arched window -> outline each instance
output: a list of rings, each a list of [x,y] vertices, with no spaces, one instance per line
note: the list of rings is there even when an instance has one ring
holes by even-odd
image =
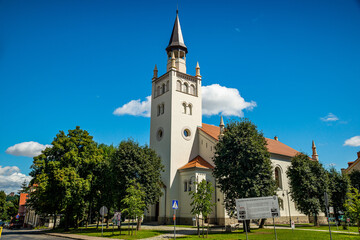
[[[162,94],[164,94],[166,90],[165,88],[165,84],[163,82],[162,87]]]
[[[181,81],[178,80],[176,84],[176,90],[181,91],[181,87],[182,87]]]
[[[188,188],[188,184],[186,180],[184,183],[184,192],[187,192]]]
[[[183,105],[183,111],[184,109],[183,114],[186,114],[187,111],[186,110],[187,106],[185,102],[181,105]]]
[[[161,108],[159,104],[157,107],[157,116],[159,116],[161,112]]]
[[[186,83],[184,83],[183,88],[183,92],[188,93],[189,88],[188,90],[188,84]]]
[[[195,95],[195,87],[192,83],[190,86],[190,94]]]
[[[159,96],[161,94],[161,90],[159,85],[157,88],[157,96]]]
[[[190,104],[188,105],[189,109],[189,115],[192,115],[192,104]]]
[[[164,114],[164,104],[162,104],[161,107],[161,114]]]
[[[192,189],[191,185],[192,187],[192,183],[191,178],[188,183],[188,191],[191,191]]]
[[[167,81],[166,86],[166,91],[169,91],[169,81]]]
[[[275,170],[275,176],[276,186],[280,189],[282,189],[282,182],[281,175],[281,171],[279,167],[276,167]]]

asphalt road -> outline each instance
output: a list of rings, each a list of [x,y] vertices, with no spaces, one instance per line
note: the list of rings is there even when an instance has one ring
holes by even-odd
[[[54,240],[70,240],[67,238],[55,237],[43,234],[41,231],[35,230],[13,230],[3,229],[2,235],[1,236],[1,240],[29,240],[36,239],[43,240],[41,239]]]

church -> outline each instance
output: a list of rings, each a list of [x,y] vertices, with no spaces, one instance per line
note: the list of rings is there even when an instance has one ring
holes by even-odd
[[[214,167],[213,157],[215,152],[215,146],[219,140],[219,136],[223,133],[225,125],[221,117],[219,126],[210,125],[202,122],[202,95],[201,91],[202,79],[199,64],[195,66],[196,72],[195,76],[187,74],[187,68],[186,61],[188,50],[185,44],[181,29],[179,17],[177,11],[175,21],[168,46],[166,47],[167,57],[167,71],[159,77],[156,65],[154,71],[152,83],[150,146],[161,157],[165,170],[162,174],[163,194],[158,203],[150,207],[145,215],[145,220],[156,221],[160,224],[173,224],[173,217],[172,200],[178,200],[179,206],[176,212],[176,220],[178,224],[192,224],[193,217],[190,204],[191,200],[189,193],[194,187],[194,182],[205,180],[212,183],[215,189],[213,196],[213,200],[216,204],[209,218],[210,223],[223,225],[238,221],[229,217],[224,207],[223,194],[216,186],[216,181],[212,174]],[[270,152],[274,173],[274,178],[278,186],[277,195],[279,199],[280,213],[281,217],[276,219],[278,222],[289,223],[290,218],[296,222],[308,222],[308,217],[297,211],[296,207],[289,194],[289,186],[286,171],[291,163],[291,159],[299,152],[279,141],[278,136],[273,139],[266,138],[268,151]],[[314,141],[312,147],[313,153],[312,160],[318,160]]]

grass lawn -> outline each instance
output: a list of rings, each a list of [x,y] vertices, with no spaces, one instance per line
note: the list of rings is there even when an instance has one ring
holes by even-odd
[[[103,237],[118,239],[137,239],[148,238],[168,233],[170,231],[152,230],[144,230],[138,231],[135,236],[134,234],[133,236],[128,235],[128,227],[124,228],[123,226],[121,234],[120,236],[120,231],[119,231],[116,226],[114,229],[114,233],[112,227],[110,227],[107,230],[104,226],[103,233]],[[101,228],[100,226],[97,230],[96,227],[89,227],[87,228],[70,229],[69,231],[65,231],[60,229],[56,229],[50,232],[53,232],[66,233],[83,235],[101,237]],[[135,234],[135,230],[133,233]]]
[[[317,227],[312,224],[299,224],[294,226],[297,228],[302,229],[327,230],[328,232],[329,228],[328,225],[322,225],[319,227]],[[342,226],[338,226],[338,228],[335,224],[331,224],[333,225],[330,225],[331,229],[331,231],[338,231],[349,232],[353,232],[358,233],[358,227],[356,226],[350,226],[348,229],[344,230]],[[290,226],[287,224],[278,224],[275,226],[288,227]],[[273,227],[273,225],[265,225],[268,227]]]
[[[297,230],[293,230],[277,229],[277,234],[278,240],[303,240],[307,239],[312,240],[312,239],[321,240],[330,240],[329,233],[323,232],[307,231]],[[275,238],[273,229],[256,229],[247,235],[249,240],[274,240]],[[246,235],[241,231],[230,233],[215,233],[209,234],[208,239],[231,239],[236,240],[240,239],[242,240],[246,239]],[[360,239],[359,235],[350,234],[342,233],[332,233],[332,239],[335,240]],[[196,236],[176,237],[183,240],[188,239],[199,239],[198,235],[194,235]]]

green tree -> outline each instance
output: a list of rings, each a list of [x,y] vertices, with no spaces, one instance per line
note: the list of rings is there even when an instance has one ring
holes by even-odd
[[[359,190],[360,192],[360,172],[359,170],[355,170],[353,171],[349,174],[349,175],[352,187],[353,187]]]
[[[207,182],[207,181],[203,179],[200,183],[195,182],[195,188],[194,190],[189,192],[191,196],[192,201],[190,204],[192,208],[191,213],[196,215],[196,216],[198,220],[201,214],[202,216],[202,233],[204,239],[204,218],[208,218],[209,214],[213,211],[213,206],[214,208],[215,204],[212,200],[212,193],[214,192],[214,188],[212,186],[211,182]],[[207,237],[208,235],[209,221],[208,220],[207,233]],[[199,227],[199,223],[198,226],[198,235],[200,234]]]
[[[351,188],[349,192],[347,194],[347,199],[344,205],[344,206],[346,209],[347,216],[351,216],[349,217],[353,219],[357,222],[358,229],[360,234],[360,195],[359,191],[355,188]]]
[[[21,186],[21,188],[18,192],[18,194],[23,193],[28,193],[29,189],[29,188],[28,184],[26,180],[25,179]]]
[[[330,200],[330,204],[334,207],[334,215],[337,220],[339,215],[339,211],[345,212],[344,204],[346,199],[346,195],[349,190],[350,186],[350,181],[347,175],[343,175],[337,171],[333,166],[328,172],[329,186],[329,192],[331,196]]]
[[[6,208],[6,195],[4,191],[2,191],[4,190],[0,191],[0,219],[6,220],[8,218]]]
[[[69,130],[66,135],[64,131],[60,131],[53,140],[51,148],[46,148],[39,156],[35,157],[30,175],[33,177],[31,183],[37,186],[35,191],[31,193],[29,203],[38,213],[55,215],[58,214],[65,214],[65,220],[64,224],[66,229],[72,226],[76,227],[86,216],[87,203],[86,198],[89,194],[92,180],[94,176],[93,169],[103,161],[103,156],[93,140],[93,137],[86,131],[77,126],[75,130]]]
[[[121,201],[124,207],[123,211],[126,215],[127,213],[128,218],[134,220],[134,219],[139,221],[144,213],[146,207],[145,200],[146,195],[144,190],[142,186],[134,180],[130,180],[129,182],[129,186],[126,190],[126,194],[122,201]],[[132,227],[131,235],[133,235],[133,224]],[[135,234],[136,236],[136,232],[135,230]],[[136,230],[138,230],[137,227]]]
[[[221,190],[225,197],[224,202],[229,215],[232,216],[236,214],[235,210],[236,208],[235,199],[255,197],[270,196],[275,193],[276,186],[274,178],[270,159],[270,155],[266,147],[267,143],[262,133],[258,131],[256,126],[250,121],[243,118],[240,122],[234,121],[227,124],[225,129],[224,135],[219,141],[215,147],[216,150],[214,158],[215,168],[213,173]],[[249,220],[246,228],[250,231]]]
[[[142,186],[145,193],[145,197],[144,199],[146,206],[156,203],[161,195],[161,172],[164,168],[161,162],[161,160],[154,151],[147,146],[142,147],[137,143],[131,140],[127,140],[120,143],[118,148],[112,156],[110,166],[112,171],[113,181],[114,196],[116,208],[120,210],[123,209],[122,200],[126,194],[125,191],[131,185],[129,181],[134,180]],[[140,229],[141,220],[139,217],[137,228]]]
[[[287,171],[288,176],[290,185],[290,194],[293,199],[297,205],[297,209],[303,213],[309,216],[314,216],[314,225],[319,226],[318,217],[320,211],[325,212],[324,199],[324,192],[328,192],[330,198],[331,200],[331,194],[327,191],[328,185],[328,175],[323,167],[319,162],[310,160],[310,158],[305,154],[301,153],[292,158],[291,165]]]

